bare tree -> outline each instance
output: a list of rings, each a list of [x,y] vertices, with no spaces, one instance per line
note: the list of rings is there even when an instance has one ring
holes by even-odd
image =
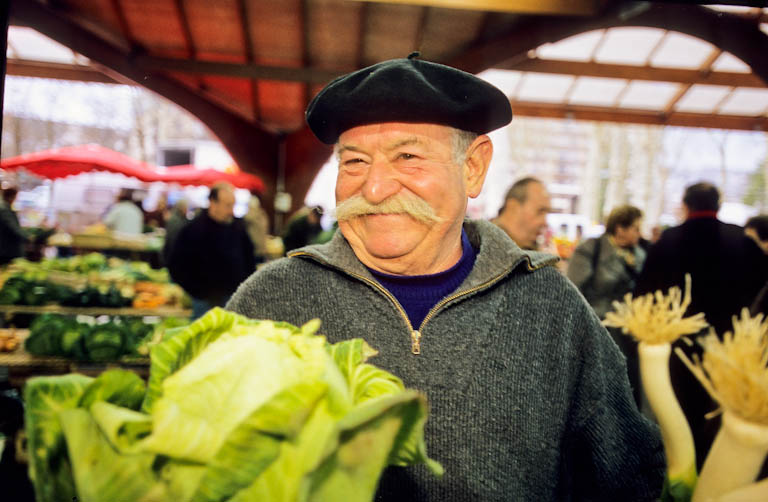
[[[663,203],[664,190],[658,187],[660,180],[660,171],[663,167],[660,156],[663,150],[663,130],[659,127],[650,126],[642,128],[642,138],[640,142],[643,154],[641,179],[640,184],[642,192],[639,198],[641,207],[645,214],[644,223],[646,230],[657,224],[663,207],[657,206],[655,203],[660,197]]]
[[[727,171],[727,144],[729,136],[729,131],[725,130],[710,130],[710,134],[718,151],[719,157],[720,182],[721,191],[723,194],[727,193],[728,172]]]

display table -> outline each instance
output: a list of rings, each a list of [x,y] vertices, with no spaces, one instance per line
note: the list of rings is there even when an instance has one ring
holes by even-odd
[[[148,262],[154,269],[163,266],[161,255],[164,237],[156,234],[142,234],[134,236],[123,234],[55,234],[47,240],[48,245],[57,248],[59,256],[68,256],[93,252],[98,252],[128,260]]]
[[[119,316],[134,316],[141,317],[145,316],[168,317],[190,317],[193,310],[174,307],[160,307],[152,309],[118,308],[94,307],[69,307],[57,305],[32,306],[26,305],[0,305],[0,313],[4,313],[6,317],[17,313],[30,314],[35,314],[52,313],[64,315],[87,315],[98,316],[102,315]]]
[[[120,368],[133,371],[143,378],[148,378],[149,372],[149,358],[139,357],[126,357],[118,361],[102,362],[77,361],[61,357],[43,356],[36,356],[28,353],[24,348],[24,341],[29,335],[29,329],[0,329],[0,335],[7,335],[13,333],[17,336],[20,342],[17,348],[10,352],[0,352],[0,367],[6,367],[8,381],[14,387],[21,388],[26,380],[31,377],[40,376],[57,375],[71,373],[79,373],[95,377],[107,369]]]

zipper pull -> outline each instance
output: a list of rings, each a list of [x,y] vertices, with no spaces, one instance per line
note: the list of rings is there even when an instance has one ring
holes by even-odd
[[[416,330],[411,331],[412,350],[412,354],[416,355],[420,355],[420,343],[421,333]]]

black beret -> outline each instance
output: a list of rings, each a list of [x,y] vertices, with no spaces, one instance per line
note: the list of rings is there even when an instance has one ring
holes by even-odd
[[[411,58],[388,60],[336,78],[318,93],[310,103],[306,112],[306,120],[310,128],[320,141],[327,144],[334,144],[342,133],[350,128],[366,124],[388,122],[435,123],[481,134],[486,133],[511,123],[512,111],[508,98],[495,86],[469,73],[437,63]]]

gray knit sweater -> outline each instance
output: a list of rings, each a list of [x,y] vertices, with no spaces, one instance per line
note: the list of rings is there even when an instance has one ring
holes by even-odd
[[[387,469],[381,481],[377,500],[406,501],[551,501],[580,500],[620,501],[653,500],[661,490],[664,472],[663,450],[657,428],[638,412],[631,397],[622,356],[586,302],[570,282],[551,266],[555,259],[545,254],[521,251],[501,230],[484,221],[466,221],[464,227],[477,253],[475,267],[459,289],[434,307],[419,329],[421,354],[413,355],[413,328],[396,300],[377,284],[339,232],[329,244],[300,248],[289,257],[269,263],[242,284],[226,307],[249,317],[288,321],[300,325],[317,316],[323,323],[321,330],[331,342],[363,336],[380,354],[371,362],[400,376],[407,386],[426,392],[431,408],[426,430],[427,453],[446,467],[445,477],[437,480],[423,466]]]

